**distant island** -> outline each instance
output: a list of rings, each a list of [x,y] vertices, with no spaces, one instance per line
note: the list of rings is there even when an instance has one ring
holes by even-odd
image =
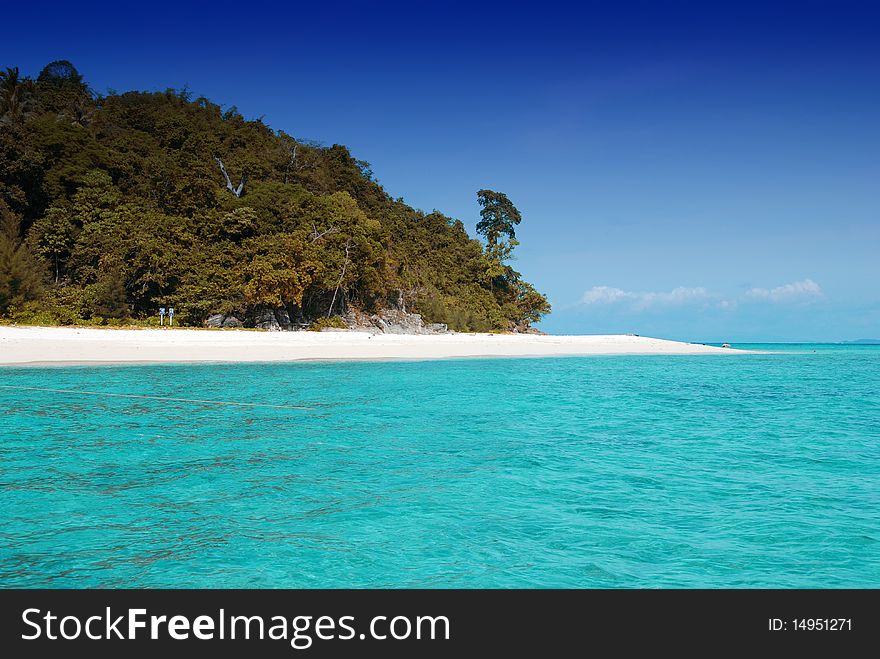
[[[845,341],[841,342],[842,344],[855,345],[880,345],[880,339],[856,339],[858,340]]]
[[[94,94],[70,61],[53,61],[34,79],[23,77],[16,67],[0,72],[0,318],[22,324],[59,325],[159,324],[159,309],[174,310],[174,325],[285,329],[391,325],[403,332],[411,325],[434,330],[525,332],[551,309],[547,299],[509,265],[521,216],[505,193],[479,190],[481,241],[469,236],[462,222],[435,211],[427,213],[391,197],[375,179],[368,163],[354,158],[343,145],[325,146],[271,129],[260,120],[246,121],[234,106],[224,109],[203,97],[193,98],[187,90]]]

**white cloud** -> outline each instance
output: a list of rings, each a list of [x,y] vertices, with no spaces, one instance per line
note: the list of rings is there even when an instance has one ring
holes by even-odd
[[[654,306],[663,306],[682,305],[697,302],[706,302],[712,297],[704,287],[679,287],[667,292],[632,292],[617,288],[605,286],[595,286],[583,294],[580,303],[586,305],[605,304],[605,305],[623,302],[630,302],[635,309],[642,309]]]
[[[746,297],[753,300],[760,300],[774,302],[782,302],[815,299],[823,296],[823,292],[820,286],[815,282],[809,278],[804,280],[783,285],[771,289],[763,288],[752,288],[746,293]]]
[[[752,288],[738,298],[729,299],[709,291],[704,287],[678,287],[668,291],[627,291],[619,288],[606,286],[595,286],[584,293],[579,302],[582,305],[625,305],[634,312],[652,308],[691,305],[700,305],[704,308],[714,308],[730,311],[736,310],[739,304],[745,302],[808,302],[824,297],[821,287],[811,279],[806,279],[773,288]]]
[[[706,301],[711,297],[705,288],[701,287],[678,287],[669,292],[650,292],[637,294],[639,302],[645,306],[649,306],[657,304],[664,305],[678,305]]]
[[[634,295],[621,289],[604,286],[595,286],[584,294],[581,299],[581,304],[608,304],[617,302],[631,298]]]

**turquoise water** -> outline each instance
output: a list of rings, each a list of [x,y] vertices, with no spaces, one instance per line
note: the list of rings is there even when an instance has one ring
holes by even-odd
[[[237,406],[0,389],[0,587],[880,587],[880,346],[764,346],[785,352],[767,355],[611,357],[262,365],[177,365],[0,369],[0,385],[301,406],[306,409]]]

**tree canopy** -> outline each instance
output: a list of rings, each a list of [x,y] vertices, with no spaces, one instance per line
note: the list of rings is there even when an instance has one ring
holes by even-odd
[[[504,193],[484,189],[477,192],[479,206],[483,207],[480,212],[481,219],[478,223],[476,228],[478,233],[484,236],[490,246],[495,246],[505,235],[510,240],[516,240],[515,227],[521,223],[521,214]]]
[[[0,240],[0,316],[28,323],[111,323],[152,318],[160,306],[174,306],[176,323],[198,326],[214,313],[235,314],[246,320],[264,309],[284,310],[302,323],[355,308],[368,312],[391,306],[422,314],[426,322],[442,322],[459,331],[522,330],[549,311],[548,301],[507,264],[521,215],[503,193],[480,190],[481,219],[477,229],[487,244],[469,237],[462,223],[437,212],[425,213],[389,196],[375,178],[367,162],[354,158],[344,145],[324,146],[271,129],[260,120],[247,121],[236,111],[181,90],[94,95],[72,63],[62,60],[48,64],[34,81],[21,75],[16,67],[0,72],[0,200],[5,227]]]

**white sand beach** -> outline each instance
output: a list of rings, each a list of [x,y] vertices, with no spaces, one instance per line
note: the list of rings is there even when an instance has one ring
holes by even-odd
[[[167,329],[123,329],[1,326],[0,331],[0,365],[37,364],[166,362],[277,362],[307,360],[357,360],[432,359],[474,357],[518,357],[647,354],[695,355],[702,354],[743,354],[748,351],[729,349],[644,337],[620,335],[561,336],[450,333],[433,335],[396,335],[360,332],[266,332],[231,330]]]

